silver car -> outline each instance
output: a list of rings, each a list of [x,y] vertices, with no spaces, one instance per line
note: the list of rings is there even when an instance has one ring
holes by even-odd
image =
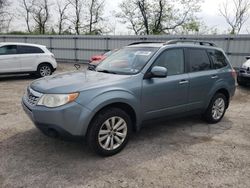
[[[162,43],[144,43],[132,45],[123,48],[107,58],[93,71],[58,74],[37,80],[32,83],[28,86],[27,91],[22,100],[23,107],[25,111],[37,127],[44,133],[51,136],[63,135],[64,136],[85,137],[91,149],[101,155],[107,156],[115,154],[122,150],[127,143],[132,131],[139,131],[145,121],[155,119],[171,117],[176,115],[201,114],[208,123],[217,123],[222,119],[226,110],[235,91],[235,83],[236,75],[223,51],[212,43],[200,41],[177,41]]]

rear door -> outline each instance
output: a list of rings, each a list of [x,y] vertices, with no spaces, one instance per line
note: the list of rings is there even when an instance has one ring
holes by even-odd
[[[42,55],[44,52],[43,50],[37,47],[31,46],[22,45],[18,45],[18,48],[17,48],[21,65],[21,69],[23,72],[36,71],[37,67],[37,63],[41,57],[41,53]]]
[[[142,106],[144,114],[144,119],[150,119],[167,116],[173,114],[185,112],[187,110],[189,82],[188,75],[185,71],[184,49],[180,48],[175,49],[168,49],[161,53],[152,66],[162,66],[168,68],[168,76],[165,78],[152,78],[143,80],[142,97]]]
[[[188,50],[187,48],[187,54],[189,66],[189,71],[190,85],[188,101],[189,101],[189,106],[188,110],[192,110],[203,109],[205,106],[209,94],[215,83],[219,78],[218,77],[217,71],[213,68],[212,63],[208,55],[208,53],[206,49],[193,48],[189,48]]]
[[[20,72],[21,70],[21,65],[18,58],[17,50],[17,46],[15,45],[6,45],[1,47],[0,48],[0,73],[9,73]]]

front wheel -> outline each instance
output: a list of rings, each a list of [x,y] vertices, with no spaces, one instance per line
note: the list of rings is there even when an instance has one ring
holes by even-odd
[[[46,64],[42,64],[38,66],[37,75],[40,77],[50,76],[53,72],[53,70],[51,66],[52,65]]]
[[[132,125],[131,120],[128,114],[122,110],[118,108],[111,108],[100,112],[98,114],[90,125],[90,128],[88,132],[87,139],[89,145],[92,150],[98,154],[104,156],[110,156],[115,154],[121,151],[126,145],[131,131],[131,127]]]
[[[205,120],[209,123],[216,123],[220,121],[223,117],[225,113],[226,110],[227,100],[224,94],[220,93],[217,93],[212,99],[204,115]]]

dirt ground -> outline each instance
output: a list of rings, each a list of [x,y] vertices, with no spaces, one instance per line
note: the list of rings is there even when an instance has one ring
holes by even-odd
[[[10,188],[15,187],[95,187],[134,187],[215,187],[250,187],[250,88],[238,87],[236,94],[222,122],[214,125],[208,125],[197,117],[186,118],[148,125],[139,132],[133,135],[126,148],[120,153],[114,156],[106,158],[101,158],[90,152],[85,143],[63,141],[46,137],[36,129],[21,108],[20,102],[26,86],[34,79],[28,76],[12,76],[10,77],[0,77],[0,187]],[[75,69],[72,64],[60,64],[58,72]]]

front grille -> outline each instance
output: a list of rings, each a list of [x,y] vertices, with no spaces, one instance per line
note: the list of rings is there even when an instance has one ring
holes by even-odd
[[[31,94],[29,95],[27,95],[27,102],[31,105],[36,105],[38,101],[39,98]]]
[[[25,96],[25,100],[29,105],[34,106],[38,103],[39,100],[42,95],[42,94],[35,91],[30,88],[29,89],[28,87],[27,92]]]

